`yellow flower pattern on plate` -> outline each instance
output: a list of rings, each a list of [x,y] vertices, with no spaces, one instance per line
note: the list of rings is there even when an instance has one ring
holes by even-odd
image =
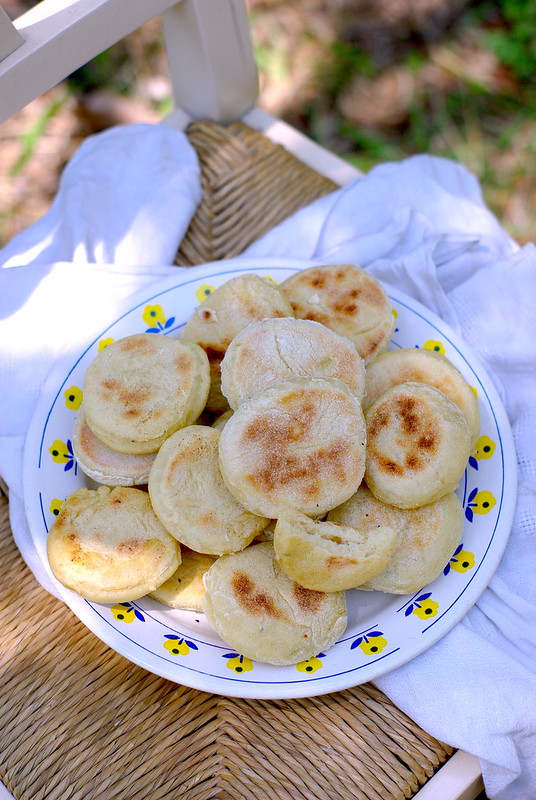
[[[463,573],[473,568],[475,564],[475,558],[473,553],[464,549],[463,541],[455,551],[449,562],[443,570],[443,574],[447,575],[450,571],[452,569],[459,573]]]
[[[233,652],[224,654],[223,658],[227,659],[226,667],[231,670],[237,673],[247,672],[253,670],[254,668],[253,662],[247,657]]]
[[[451,560],[451,568],[456,571],[461,573],[473,568],[475,564],[474,554],[468,551],[464,550],[460,550],[456,555],[456,557]]]
[[[325,655],[321,652],[317,657],[313,657],[309,659],[300,662],[296,664],[297,671],[310,674],[315,672],[322,668],[323,664],[320,658]]]
[[[415,604],[412,613],[422,619],[426,619],[429,617],[436,616],[439,606],[438,602],[432,599],[429,599]]]
[[[381,653],[387,644],[387,640],[384,636],[382,631],[373,629],[364,632],[353,641],[350,648],[352,650],[358,647],[367,655],[375,655]]]
[[[118,622],[131,623],[137,620],[141,622],[145,622],[145,618],[139,609],[130,603],[127,602],[123,603],[119,603],[115,605],[110,609],[113,616]]]
[[[175,316],[167,317],[161,305],[157,304],[158,305],[146,305],[142,317],[143,321],[149,326],[145,332],[148,333],[161,333],[169,329],[175,321]]]
[[[421,619],[427,619],[436,616],[439,608],[439,604],[436,600],[432,599],[432,592],[425,592],[413,598],[407,605],[404,612],[406,617],[407,617],[413,614]]]
[[[215,287],[211,285],[205,284],[201,284],[195,293],[196,299],[201,303],[211,294],[215,291]]]
[[[496,451],[496,444],[488,435],[481,435],[478,439],[474,450],[469,459],[469,463],[474,469],[478,470],[479,466],[478,462],[491,459]]]
[[[426,340],[423,345],[423,349],[434,351],[445,355],[445,349],[441,341],[433,340]]]
[[[486,490],[479,490],[476,486],[469,495],[465,511],[465,516],[468,521],[472,523],[474,513],[481,515],[487,514],[496,506],[496,499],[490,491]]]
[[[57,498],[54,498],[51,502],[49,506],[49,508],[50,512],[56,516],[58,516],[62,505],[63,501]]]
[[[71,441],[67,439],[67,442],[58,439],[53,441],[51,446],[49,448],[49,452],[54,462],[60,464],[64,464],[64,471],[66,472],[70,470],[74,467],[74,474],[76,474],[77,468]]]
[[[81,404],[83,399],[83,393],[81,389],[74,385],[64,391],[65,405],[69,408],[76,411],[79,410]]]
[[[154,326],[158,323],[164,324],[166,321],[166,317],[163,310],[161,305],[147,305],[142,315],[142,318],[145,323],[150,326]]]
[[[198,648],[196,644],[192,641],[172,634],[166,634],[165,637],[164,647],[174,656],[187,656],[190,652],[190,650],[197,650]]]

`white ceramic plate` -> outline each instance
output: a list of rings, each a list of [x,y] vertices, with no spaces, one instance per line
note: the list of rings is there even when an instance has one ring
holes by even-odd
[[[211,629],[203,615],[172,610],[149,598],[113,607],[89,602],[57,584],[58,592],[83,623],[114,650],[153,673],[194,688],[224,695],[260,698],[283,698],[309,696],[343,689],[373,679],[414,658],[450,630],[474,604],[495,571],[509,536],[516,500],[516,463],[511,431],[499,397],[491,381],[464,344],[439,318],[410,298],[386,286],[398,318],[391,347],[423,347],[441,350],[460,370],[478,394],[481,414],[481,433],[476,452],[471,456],[458,491],[466,516],[462,543],[437,580],[409,597],[353,590],[347,593],[349,623],[343,638],[327,651],[300,665],[276,667],[251,661],[230,650]],[[237,274],[253,272],[279,282],[308,264],[296,261],[235,259],[185,270],[129,299],[114,321],[72,362],[53,374],[35,413],[28,436],[25,457],[25,500],[28,520],[37,551],[47,570],[46,537],[61,501],[80,486],[94,486],[73,461],[70,441],[85,370],[103,341],[153,329],[164,335],[179,336],[184,323],[205,295]]]

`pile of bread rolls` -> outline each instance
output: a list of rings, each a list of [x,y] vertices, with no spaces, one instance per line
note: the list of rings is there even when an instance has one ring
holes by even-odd
[[[234,650],[257,661],[286,666],[313,657],[335,644],[347,626],[346,593],[356,588],[399,594],[415,592],[438,576],[461,540],[464,513],[455,492],[479,433],[479,412],[476,394],[446,356],[420,348],[389,350],[395,322],[389,299],[378,281],[356,265],[315,266],[295,274],[279,285],[251,273],[234,277],[213,291],[194,312],[177,338],[154,333],[135,334],[111,343],[98,354],[86,371],[82,403],[73,434],[73,448],[79,467],[99,485],[96,489],[82,488],[65,500],[48,537],[48,558],[58,581],[91,601],[115,604],[148,595],[171,607],[203,611],[216,632]]]

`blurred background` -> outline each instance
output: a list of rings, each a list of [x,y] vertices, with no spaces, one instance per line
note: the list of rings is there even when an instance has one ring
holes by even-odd
[[[379,163],[423,152],[452,158],[468,167],[480,180],[486,202],[512,237],[522,244],[536,239],[536,1],[528,0],[326,0],[247,0],[253,43],[260,74],[260,107],[287,121],[364,172]],[[55,195],[61,170],[85,137],[115,124],[158,120],[171,108],[165,55],[159,21],[153,20],[0,126],[0,246],[45,213]],[[15,18],[36,2],[0,0],[9,17]]]

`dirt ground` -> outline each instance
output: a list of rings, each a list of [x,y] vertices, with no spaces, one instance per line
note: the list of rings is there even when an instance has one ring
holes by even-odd
[[[469,15],[471,3],[465,0],[300,0],[290,3],[279,0],[247,0],[260,83],[259,104],[364,170],[382,161],[399,159],[416,152],[431,152],[460,160],[480,178],[487,202],[509,232],[520,242],[536,240],[536,169],[536,125],[530,115],[521,115],[513,99],[520,94],[519,79],[481,44]],[[85,137],[115,124],[158,120],[168,107],[169,89],[159,20],[152,20],[96,62],[30,104],[0,128],[0,246],[45,213],[53,199],[63,167]],[[13,19],[32,2],[2,0],[2,5]],[[481,104],[497,94],[504,101],[498,110]],[[473,90],[474,106],[465,100],[464,90]],[[483,23],[491,27],[497,23],[492,16]]]

